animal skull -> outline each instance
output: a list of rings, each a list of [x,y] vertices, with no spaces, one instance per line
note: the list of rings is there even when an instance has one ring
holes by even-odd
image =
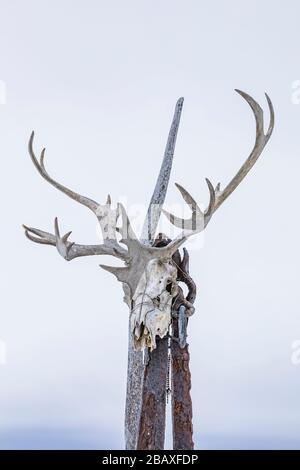
[[[177,270],[171,261],[165,261],[158,259],[151,259],[148,263],[135,292],[132,299],[132,306],[130,322],[131,331],[135,349],[140,350],[149,347],[151,351],[156,348],[156,336],[163,338],[168,332],[169,326],[171,322],[171,306],[173,297],[177,295],[178,287],[176,282],[177,274]]]
[[[177,271],[172,263],[172,257],[182,244],[190,237],[204,230],[214,213],[236,188],[251,169],[259,157],[271,136],[274,125],[274,110],[270,98],[266,95],[270,113],[270,123],[265,134],[263,110],[253,98],[240,90],[236,90],[246,101],[253,111],[256,123],[256,134],[254,146],[249,156],[236,174],[222,191],[219,183],[215,186],[206,178],[210,198],[207,208],[203,212],[189,193],[181,186],[177,184],[179,191],[193,213],[189,219],[182,219],[166,211],[161,208],[167,187],[170,168],[182,104],[182,99],[178,101],[178,107],[173,127],[170,132],[171,149],[167,154],[169,163],[163,167],[147,216],[146,230],[147,240],[151,241],[154,236],[161,209],[172,224],[181,229],[180,233],[167,245],[160,248],[146,244],[135,235],[124,207],[119,203],[116,209],[112,209],[110,195],[103,205],[68,188],[51,177],[45,167],[45,148],[37,159],[33,147],[34,133],[32,133],[29,142],[29,152],[33,163],[40,175],[49,183],[72,199],[89,208],[97,217],[103,236],[103,243],[96,245],[84,245],[69,241],[70,231],[61,237],[57,220],[55,220],[54,234],[32,227],[24,226],[26,236],[35,243],[55,246],[62,257],[68,261],[82,256],[107,255],[120,259],[125,263],[122,267],[99,265],[104,269],[114,274],[124,287],[125,299],[131,310],[130,324],[136,349],[147,347],[154,349],[156,345],[156,336],[164,337],[167,333],[171,318],[171,302],[177,291],[176,276]],[[157,213],[150,217],[152,206],[159,201]],[[118,219],[122,220],[121,226],[117,225]],[[120,241],[116,234],[122,235]]]

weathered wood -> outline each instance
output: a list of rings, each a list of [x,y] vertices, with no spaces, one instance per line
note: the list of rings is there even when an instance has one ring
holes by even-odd
[[[141,238],[146,244],[150,244],[153,242],[161,213],[162,206],[165,200],[171,172],[175,148],[179,125],[183,106],[184,98],[180,97],[177,101],[173,118],[165,150],[163,159],[160,170],[148,209],[143,228]]]
[[[142,403],[142,394],[145,368],[143,358],[143,352],[134,350],[130,324],[129,322],[128,347],[128,356],[127,379],[126,401],[125,410],[125,444],[127,450],[136,450],[138,442],[138,432],[140,424],[140,420]]]
[[[176,141],[183,104],[183,97],[176,102],[175,110],[169,133],[162,163],[157,181],[149,205],[140,240],[147,245],[151,245],[154,240],[163,203],[164,203],[168,187],[171,172]],[[129,333],[128,350],[127,388],[126,395],[125,422],[125,441],[126,449],[136,449],[139,431],[143,398],[142,398],[145,367],[143,363],[143,354],[134,350],[132,337]],[[130,318],[129,320],[129,331],[130,333]]]
[[[149,355],[148,363],[145,368],[141,415],[138,444],[137,448],[140,450],[164,450],[166,415],[166,381],[168,369],[168,338],[157,339],[157,347]]]

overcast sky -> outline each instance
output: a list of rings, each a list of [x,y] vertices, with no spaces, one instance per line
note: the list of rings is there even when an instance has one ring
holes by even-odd
[[[66,263],[52,247],[31,244],[23,235],[22,222],[52,232],[54,216],[58,216],[63,231],[73,230],[72,239],[78,243],[97,243],[99,239],[94,215],[53,188],[40,177],[28,157],[27,144],[31,130],[35,128],[37,151],[46,145],[46,162],[49,172],[62,183],[102,203],[110,192],[114,202],[124,200],[133,216],[138,206],[146,208],[158,172],[176,100],[181,96],[185,98],[167,204],[182,204],[173,182],[182,183],[200,203],[208,199],[205,177],[225,185],[249,154],[255,135],[254,119],[246,102],[233,91],[237,87],[251,94],[267,112],[264,91],[273,99],[277,127],[261,158],[239,188],[216,213],[200,243],[191,243],[191,273],[198,286],[196,312],[189,325],[195,446],[200,449],[223,448],[300,448],[300,366],[291,362],[293,342],[300,340],[299,238],[300,106],[297,94],[300,77],[299,48],[300,40],[299,25],[300,5],[298,1],[254,0],[249,1],[135,0],[59,0],[0,0],[1,21],[0,36],[0,131],[2,228],[0,341],[6,346],[6,364],[0,365],[0,448],[122,448],[127,358],[127,308],[122,302],[122,289],[113,277],[98,267],[103,258],[85,258]],[[166,446],[171,446],[169,432]]]

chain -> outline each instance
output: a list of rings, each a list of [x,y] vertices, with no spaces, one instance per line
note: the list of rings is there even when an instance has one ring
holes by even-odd
[[[166,401],[167,405],[169,402],[169,398],[171,394],[172,390],[171,389],[171,382],[170,378],[171,370],[171,340],[172,339],[168,338],[168,349],[167,368],[166,389]]]

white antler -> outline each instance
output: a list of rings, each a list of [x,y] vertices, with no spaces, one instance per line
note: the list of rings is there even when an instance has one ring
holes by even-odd
[[[69,189],[63,185],[56,181],[50,176],[46,170],[44,165],[45,153],[45,147],[41,152],[40,156],[39,161],[35,155],[33,148],[34,134],[34,130],[31,134],[29,141],[28,148],[32,161],[40,174],[45,180],[71,198],[80,203],[91,209],[96,215],[99,204],[95,201],[91,199],[81,195]]]
[[[104,245],[77,245],[68,241],[69,233],[60,238],[57,219],[55,223],[55,235],[32,228],[25,227],[25,233],[30,240],[38,243],[55,245],[62,256],[67,259],[94,254],[108,254],[119,258],[125,261],[126,267],[120,267],[100,266],[117,276],[118,280],[128,285],[132,296],[147,265],[152,258],[164,261],[170,260],[175,251],[184,243],[187,238],[205,229],[213,214],[240,183],[253,166],[262,152],[272,133],[274,125],[274,110],[270,99],[266,94],[270,112],[270,122],[266,135],[264,131],[263,111],[255,100],[243,91],[236,91],[247,101],[253,111],[256,122],[256,137],[254,147],[249,156],[238,172],[224,190],[220,191],[220,183],[215,189],[210,181],[206,179],[210,197],[207,209],[203,212],[189,193],[180,184],[176,185],[186,203],[190,206],[193,215],[188,219],[183,219],[175,216],[164,210],[163,211],[173,225],[182,229],[181,233],[167,246],[160,248],[147,246],[139,241],[135,235],[124,207],[119,203],[116,210],[111,209],[111,200],[109,195],[105,205],[102,205],[67,188],[51,178],[45,169],[44,162],[44,156],[45,150],[43,150],[38,162],[33,150],[33,142],[34,134],[32,133],[29,143],[29,152],[33,162],[39,172],[48,182],[73,199],[91,209],[96,215],[101,226],[104,241]],[[175,142],[182,104],[181,100],[177,104],[178,109],[175,114],[176,124],[172,142]],[[127,246],[127,250],[120,246],[115,236],[118,231],[123,238],[119,242]],[[122,224],[120,228],[117,227],[117,220],[121,214]]]
[[[60,237],[59,232],[57,232],[58,225],[57,218],[55,220],[56,229],[54,234],[24,225],[23,226],[27,238],[35,243],[55,246],[60,254],[65,260],[70,261],[79,257],[97,255],[110,255],[125,261],[128,261],[128,255],[127,250],[113,243],[107,243],[95,245],[83,245],[68,241],[68,237],[70,236],[71,232],[66,233],[63,237]]]
[[[82,256],[97,255],[112,255],[125,261],[129,260],[127,250],[120,246],[116,239],[117,229],[117,222],[120,214],[119,207],[112,209],[111,204],[111,197],[108,195],[106,203],[102,205],[91,199],[71,190],[55,180],[49,175],[45,168],[44,162],[45,156],[45,149],[43,149],[38,160],[33,149],[34,131],[30,137],[28,149],[33,163],[42,177],[53,186],[74,200],[87,207],[96,215],[101,228],[104,243],[100,245],[79,245],[68,241],[71,232],[62,237],[60,237],[57,219],[55,219],[55,229],[54,234],[30,227],[24,225],[26,237],[35,243],[46,244],[56,246],[58,251],[64,259],[69,260]]]
[[[270,122],[266,135],[264,132],[264,127],[263,110],[255,100],[249,95],[239,90],[235,90],[247,101],[253,111],[256,123],[256,136],[254,146],[249,156],[237,173],[224,190],[220,190],[220,182],[214,190],[211,182],[207,179],[206,180],[209,190],[210,196],[210,200],[206,211],[202,212],[198,205],[189,193],[180,185],[176,184],[184,199],[190,207],[192,211],[192,216],[188,219],[179,218],[168,212],[163,210],[164,215],[168,218],[173,225],[184,230],[180,234],[167,248],[170,250],[181,245],[188,237],[203,230],[211,218],[213,214],[241,182],[253,166],[261,154],[269,139],[273,131],[274,125],[274,111],[272,103],[267,94],[266,95],[270,113]]]
[[[265,94],[270,112],[270,121],[266,135],[264,132],[264,120],[263,111],[259,104],[248,94],[240,90],[236,89],[235,91],[241,95],[246,100],[253,112],[256,123],[256,137],[254,146],[249,156],[234,177],[225,188],[224,190],[220,191],[220,182],[216,188],[216,200],[214,208],[214,213],[218,208],[237,187],[251,169],[261,154],[272,134],[274,127],[274,109],[271,100],[267,94]]]

